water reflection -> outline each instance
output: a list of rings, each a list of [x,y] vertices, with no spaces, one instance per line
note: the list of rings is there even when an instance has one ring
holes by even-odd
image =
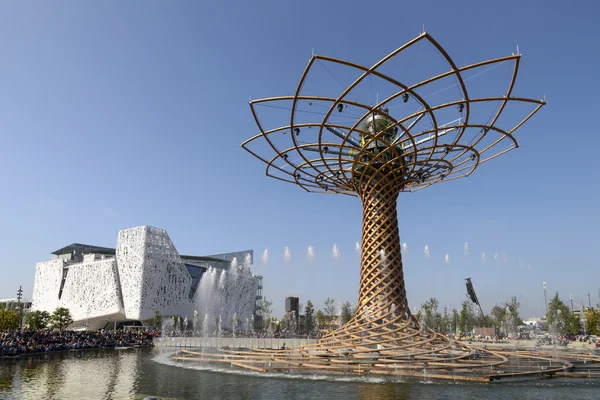
[[[369,400],[373,399],[386,400],[390,399],[399,400],[409,400],[413,398],[410,395],[410,390],[407,390],[407,386],[400,384],[395,384],[388,383],[384,384],[360,384],[358,388],[359,400]]]
[[[87,399],[130,398],[135,387],[134,383],[137,378],[137,371],[138,355],[136,351],[130,350],[126,352],[100,351],[76,351],[8,362],[4,361],[0,366],[0,398],[4,398],[3,393],[10,395],[14,398],[51,399],[68,399],[72,398]]]
[[[491,385],[445,382],[423,384],[417,381],[401,381],[379,377],[363,378],[338,377],[308,376],[304,379],[292,379],[283,375],[279,377],[261,375],[224,373],[184,368],[163,363],[170,359],[168,355],[146,349],[134,349],[125,351],[103,350],[54,354],[37,358],[0,361],[0,399],[50,399],[129,399],[140,400],[152,394],[163,400],[202,399],[254,399],[258,400],[283,399],[337,399],[348,400],[393,399],[408,400],[486,398],[509,400],[516,398],[542,398],[546,400],[562,400],[566,398],[575,398],[579,400],[596,399],[598,382],[576,381],[567,384],[559,380],[537,381],[521,384],[501,384]]]

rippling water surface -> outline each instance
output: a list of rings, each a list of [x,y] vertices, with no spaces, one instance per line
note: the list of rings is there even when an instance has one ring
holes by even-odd
[[[401,381],[382,378],[334,378],[318,376],[298,378],[281,375],[240,374],[226,368],[221,372],[210,371],[194,365],[183,367],[173,364],[168,357],[170,353],[144,349],[132,349],[123,351],[92,351],[70,352],[27,359],[0,361],[0,399],[142,399],[150,394],[163,399],[411,399],[417,400],[440,399],[496,399],[501,400],[534,399],[556,400],[573,399],[583,400],[600,398],[600,382],[587,380],[566,381],[560,377],[548,380],[505,384],[474,384],[468,383]]]

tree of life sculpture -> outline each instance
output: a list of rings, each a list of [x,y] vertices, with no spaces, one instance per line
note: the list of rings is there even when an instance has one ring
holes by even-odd
[[[250,105],[260,133],[243,143],[242,147],[267,164],[267,175],[296,184],[311,192],[341,193],[360,197],[363,205],[362,242],[359,299],[355,316],[346,326],[331,337],[348,335],[348,329],[377,329],[409,318],[410,313],[405,292],[396,205],[399,192],[419,190],[444,180],[451,180],[470,175],[478,165],[518,146],[512,133],[544,105],[544,101],[512,96],[518,70],[520,55],[515,54],[458,68],[442,47],[428,33],[423,33],[370,67],[314,54],[301,78],[294,96],[269,98],[251,101]],[[448,71],[409,86],[392,76],[383,74],[380,70],[387,62],[421,41],[428,41],[447,62]],[[361,72],[360,76],[336,97],[301,95],[302,88],[311,69],[319,62],[341,64]],[[463,74],[481,67],[507,62],[514,62],[513,73],[505,92],[498,96],[470,97]],[[352,90],[372,75],[394,88],[388,97],[373,105],[359,103],[351,96]],[[453,101],[432,105],[422,96],[423,88],[449,77],[455,77],[460,97]],[[277,106],[278,102],[290,105],[290,124],[273,129],[264,130],[257,111],[258,106]],[[532,104],[531,112],[515,126],[501,127],[495,124],[509,102]],[[501,103],[487,124],[471,122],[473,103]],[[324,105],[324,117],[316,122],[297,122],[303,103],[314,107],[318,103]],[[400,116],[394,114],[390,108],[393,101],[400,100],[415,102],[420,108],[415,112]],[[332,114],[344,112],[349,106],[363,113],[346,124],[331,121]],[[442,125],[437,115],[456,108],[461,118]],[[251,147],[258,140],[267,142],[273,157],[264,157]],[[278,147],[273,137],[288,134],[288,148]],[[422,119],[430,120],[430,129],[418,129]],[[507,141],[511,144],[500,151],[494,151]],[[492,141],[483,139],[495,135]]]
[[[241,146],[265,163],[267,176],[298,185],[307,191],[358,196],[363,204],[362,238],[359,295],[356,312],[349,322],[320,339],[317,343],[273,351],[259,350],[245,351],[225,349],[218,354],[197,353],[190,351],[176,359],[222,362],[257,371],[290,370],[335,373],[365,373],[418,376],[429,370],[429,377],[475,380],[488,380],[502,369],[503,376],[525,373],[551,373],[573,367],[568,360],[553,360],[540,353],[534,358],[490,351],[477,352],[469,346],[427,328],[410,313],[405,291],[397,211],[398,193],[420,190],[437,183],[469,176],[477,166],[518,147],[513,133],[544,105],[545,101],[513,96],[513,92],[520,61],[520,53],[458,68],[440,44],[427,33],[423,33],[370,67],[320,55],[312,56],[293,96],[274,97],[251,101],[250,105],[260,133],[244,142]],[[445,62],[447,70],[411,85],[382,71],[391,60],[419,43],[428,43]],[[357,72],[357,78],[336,96],[303,94],[308,76],[318,63],[348,68]],[[491,68],[504,63],[513,63],[512,71],[504,93],[485,97],[469,95],[465,75],[483,68]],[[360,103],[354,95],[354,90],[369,79],[375,79],[388,85],[387,96],[374,104]],[[437,104],[432,103],[424,91],[448,79],[455,80],[451,86],[458,90],[457,98]],[[272,129],[264,128],[257,111],[261,107],[289,111],[288,123]],[[511,127],[500,124],[500,117],[509,104],[529,106],[530,110]],[[477,105],[494,104],[495,108],[487,120],[477,121],[474,115]],[[398,115],[396,103],[417,106],[416,111]],[[450,110],[460,117],[448,122],[443,120]],[[345,114],[349,122],[343,123],[333,116]],[[519,362],[512,362],[515,355]]]

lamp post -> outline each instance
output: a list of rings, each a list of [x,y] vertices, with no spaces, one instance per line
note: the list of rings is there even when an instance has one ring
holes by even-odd
[[[18,302],[17,307],[18,305],[19,321],[19,328],[23,327],[22,326],[22,309],[21,305],[22,293],[22,286],[20,286],[17,292],[17,298]]]
[[[574,309],[573,296],[571,292],[570,296],[570,300],[571,308],[572,313],[574,313]]]

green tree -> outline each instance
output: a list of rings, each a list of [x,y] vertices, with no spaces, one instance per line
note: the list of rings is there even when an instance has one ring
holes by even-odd
[[[162,318],[162,317],[159,311],[158,310],[154,310],[154,312],[153,323],[155,328],[159,329],[161,328]]]
[[[59,307],[54,311],[50,317],[50,323],[53,328],[58,329],[62,331],[67,327],[73,323],[73,320],[70,313],[69,308]]]
[[[325,329],[325,328],[327,324],[327,316],[320,310],[319,309],[316,313],[316,323],[319,329]]]
[[[16,330],[19,326],[20,316],[17,310],[0,309],[0,331],[7,330]]]
[[[441,328],[442,316],[438,312],[439,301],[435,298],[430,298],[427,302],[423,303],[421,307],[422,311],[424,322],[426,326],[439,332]]]
[[[440,324],[440,332],[447,333],[449,332],[450,322],[450,317],[448,313],[447,307],[444,307],[444,312],[441,316]]]
[[[272,302],[268,300],[266,296],[260,301],[260,304],[259,308],[263,316],[263,317],[268,318],[272,313]]]
[[[257,328],[261,329],[265,329],[269,327],[272,311],[272,302],[268,300],[266,296],[260,300],[258,310],[259,311],[261,318],[262,316],[263,326]]]
[[[342,324],[344,324],[348,322],[352,318],[354,311],[352,308],[351,304],[347,301],[341,305],[341,320]]]
[[[314,307],[311,301],[309,300],[306,305],[305,310],[305,326],[306,332],[307,334],[311,334],[314,328],[315,324],[315,315]]]
[[[490,312],[493,325],[497,328],[502,328],[504,321],[505,323],[506,315],[506,308],[497,305],[492,308],[491,312]]]
[[[328,297],[325,301],[324,303],[325,305],[323,309],[324,314],[331,318],[335,316],[336,314],[336,303],[334,298],[332,298]]]
[[[332,328],[333,326],[337,326],[338,322],[337,321],[337,309],[336,302],[334,298],[330,298],[328,297],[325,301],[323,311],[326,317],[326,324],[328,328]],[[323,325],[319,324],[320,328]]]
[[[454,332],[458,331],[459,330],[458,326],[459,322],[459,314],[456,308],[453,308],[452,311],[452,328]]]
[[[31,329],[37,330],[42,329],[47,327],[50,318],[50,314],[46,311],[32,311],[27,314],[26,318],[26,322]]]
[[[548,328],[551,333],[555,333],[560,335],[569,334],[577,334],[579,331],[579,319],[571,313],[570,308],[559,298],[559,294],[557,292],[548,304],[547,321]]]
[[[459,316],[459,328],[462,333],[467,333],[472,331],[477,319],[473,310],[472,303],[468,296],[467,296],[465,300],[461,303],[461,310]]]
[[[517,297],[513,296],[509,301],[505,303],[505,307],[509,310],[506,312],[511,314],[509,316],[512,327],[516,330],[518,326],[523,325],[523,321],[520,316],[518,311],[520,307],[520,303],[517,301]]]
[[[600,314],[599,310],[592,308],[588,308],[585,313],[586,317],[586,321],[588,333],[592,335],[600,335]]]

